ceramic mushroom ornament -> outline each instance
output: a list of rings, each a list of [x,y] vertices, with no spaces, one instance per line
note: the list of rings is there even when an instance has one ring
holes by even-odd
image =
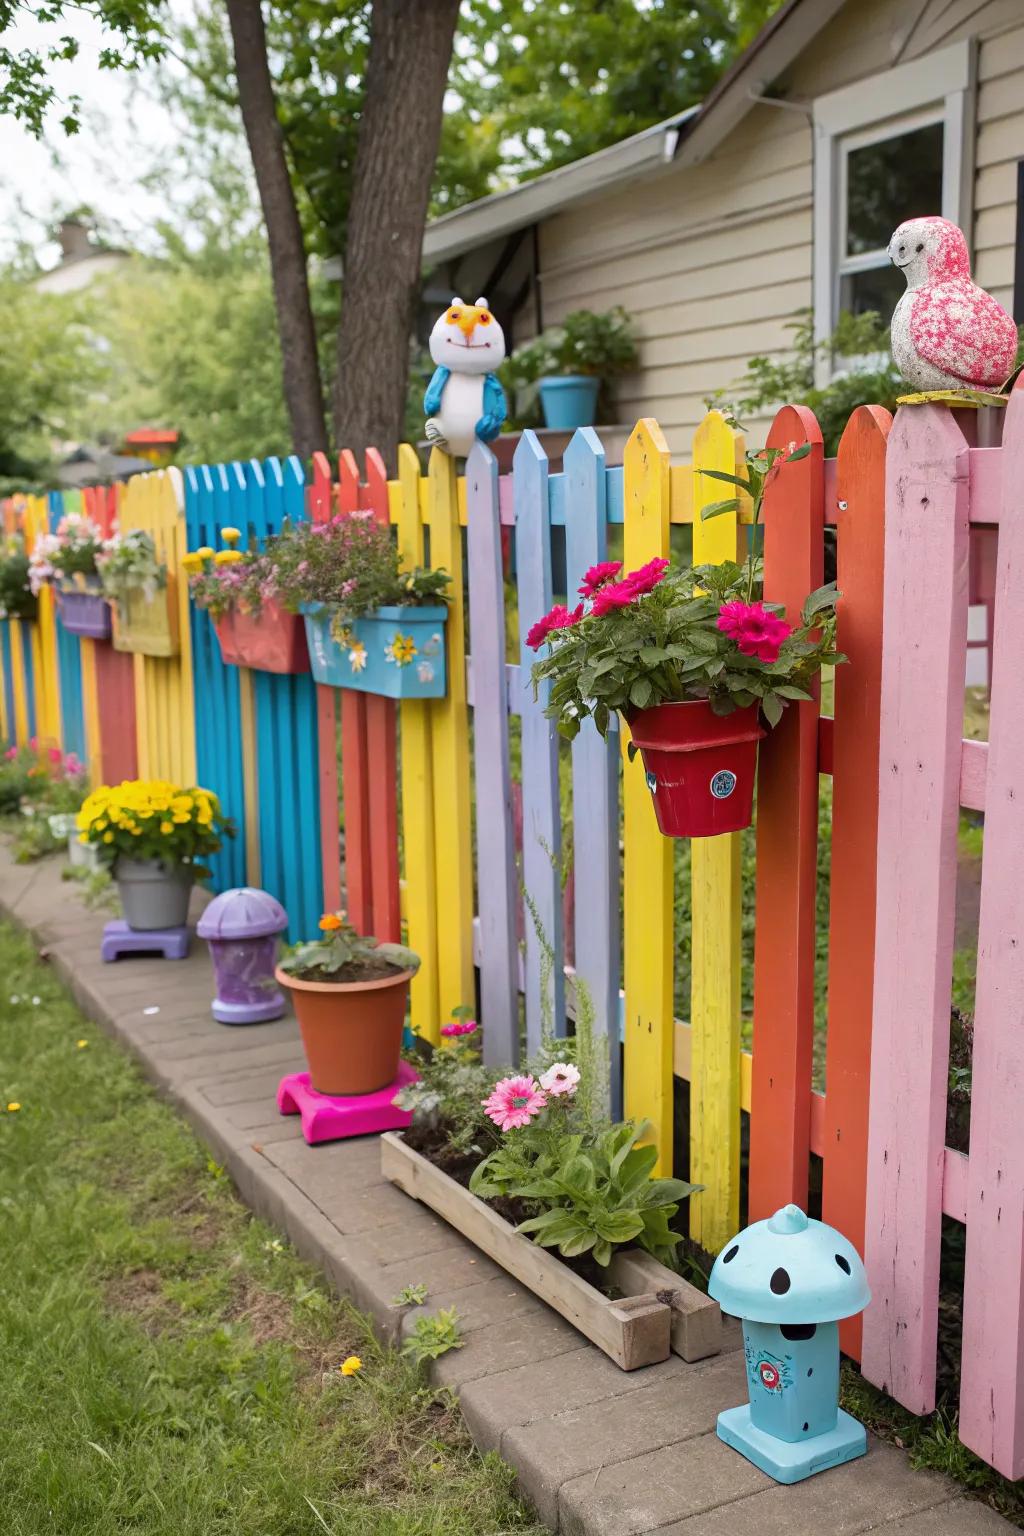
[[[505,340],[501,327],[482,296],[471,306],[456,296],[432,328],[429,345],[436,368],[424,397],[425,431],[428,442],[456,456],[467,456],[477,440],[488,442],[497,436],[507,415],[506,399],[495,372],[505,357]]]
[[[906,274],[907,290],[891,318],[891,340],[894,363],[906,381],[919,391],[999,389],[1013,372],[1018,344],[1017,329],[1011,317],[993,298],[972,281],[966,240],[959,227],[942,217],[920,217],[905,221],[895,230],[888,247],[889,258]]]

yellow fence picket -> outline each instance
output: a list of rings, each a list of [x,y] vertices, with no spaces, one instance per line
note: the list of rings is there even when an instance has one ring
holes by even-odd
[[[35,686],[37,736],[48,744],[62,745],[56,626],[56,601],[52,586],[45,584],[38,595],[38,616],[33,637],[33,672]],[[38,535],[48,532],[48,509],[46,496],[29,497],[24,519],[25,545],[30,551]]]
[[[422,962],[411,986],[411,1024],[416,1033],[433,1043],[439,1043],[438,892],[435,850],[433,761],[432,756],[432,702],[423,700],[403,700],[400,707],[400,751],[403,849],[404,853],[404,904],[408,942]],[[389,501],[392,518],[396,522],[402,567],[407,570],[424,564],[424,541],[420,502],[420,474],[418,456],[409,444],[399,448],[399,480],[389,483]]]
[[[666,1175],[672,1172],[673,1078],[673,843],[660,834],[639,754],[633,762],[624,762],[623,787],[624,825],[624,969],[625,1019],[624,1104],[628,1118],[649,1120],[659,1155],[656,1172]],[[624,454],[624,560],[627,571],[669,553],[670,453],[659,425],[652,419],[640,420],[630,437]],[[623,727],[624,751],[629,732]]]
[[[692,911],[691,969],[690,1179],[706,1190],[689,1201],[690,1235],[710,1252],[717,1252],[739,1226],[740,1134],[741,868],[740,833],[714,838],[696,838],[691,841]],[[719,411],[710,411],[697,429],[693,443],[693,563],[716,564],[737,558],[737,514],[732,512],[701,522],[701,508],[731,496],[729,484],[707,477],[707,469],[736,474],[737,436]]]

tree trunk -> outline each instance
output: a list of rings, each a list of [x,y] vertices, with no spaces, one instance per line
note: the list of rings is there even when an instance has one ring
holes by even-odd
[[[307,461],[315,450],[328,449],[323,395],[309,290],[305,247],[287,162],[268,63],[266,34],[259,0],[226,0],[233,43],[239,100],[268,236],[273,289],[282,357],[283,386],[295,453]]]
[[[393,468],[403,426],[414,306],[419,288],[423,234],[442,121],[444,95],[460,0],[374,0],[363,115],[359,133],[344,260],[334,420],[337,445],[358,450],[375,445]]]

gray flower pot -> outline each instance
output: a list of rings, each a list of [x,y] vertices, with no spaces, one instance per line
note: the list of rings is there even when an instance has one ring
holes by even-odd
[[[157,861],[144,861],[120,857],[117,862],[115,875],[125,920],[131,929],[142,931],[160,930],[183,926],[186,922],[193,877],[191,869],[185,865],[169,866]]]

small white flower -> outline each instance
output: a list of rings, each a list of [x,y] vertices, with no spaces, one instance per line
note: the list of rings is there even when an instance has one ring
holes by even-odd
[[[575,1095],[580,1079],[580,1070],[573,1063],[554,1063],[540,1078],[540,1087],[553,1096],[571,1096]]]
[[[11,1005],[17,1005],[20,1003],[21,999],[19,995],[11,995],[10,1000]]]
[[[31,1001],[33,1006],[39,1006],[41,1003],[41,997],[37,995],[33,995]]]

